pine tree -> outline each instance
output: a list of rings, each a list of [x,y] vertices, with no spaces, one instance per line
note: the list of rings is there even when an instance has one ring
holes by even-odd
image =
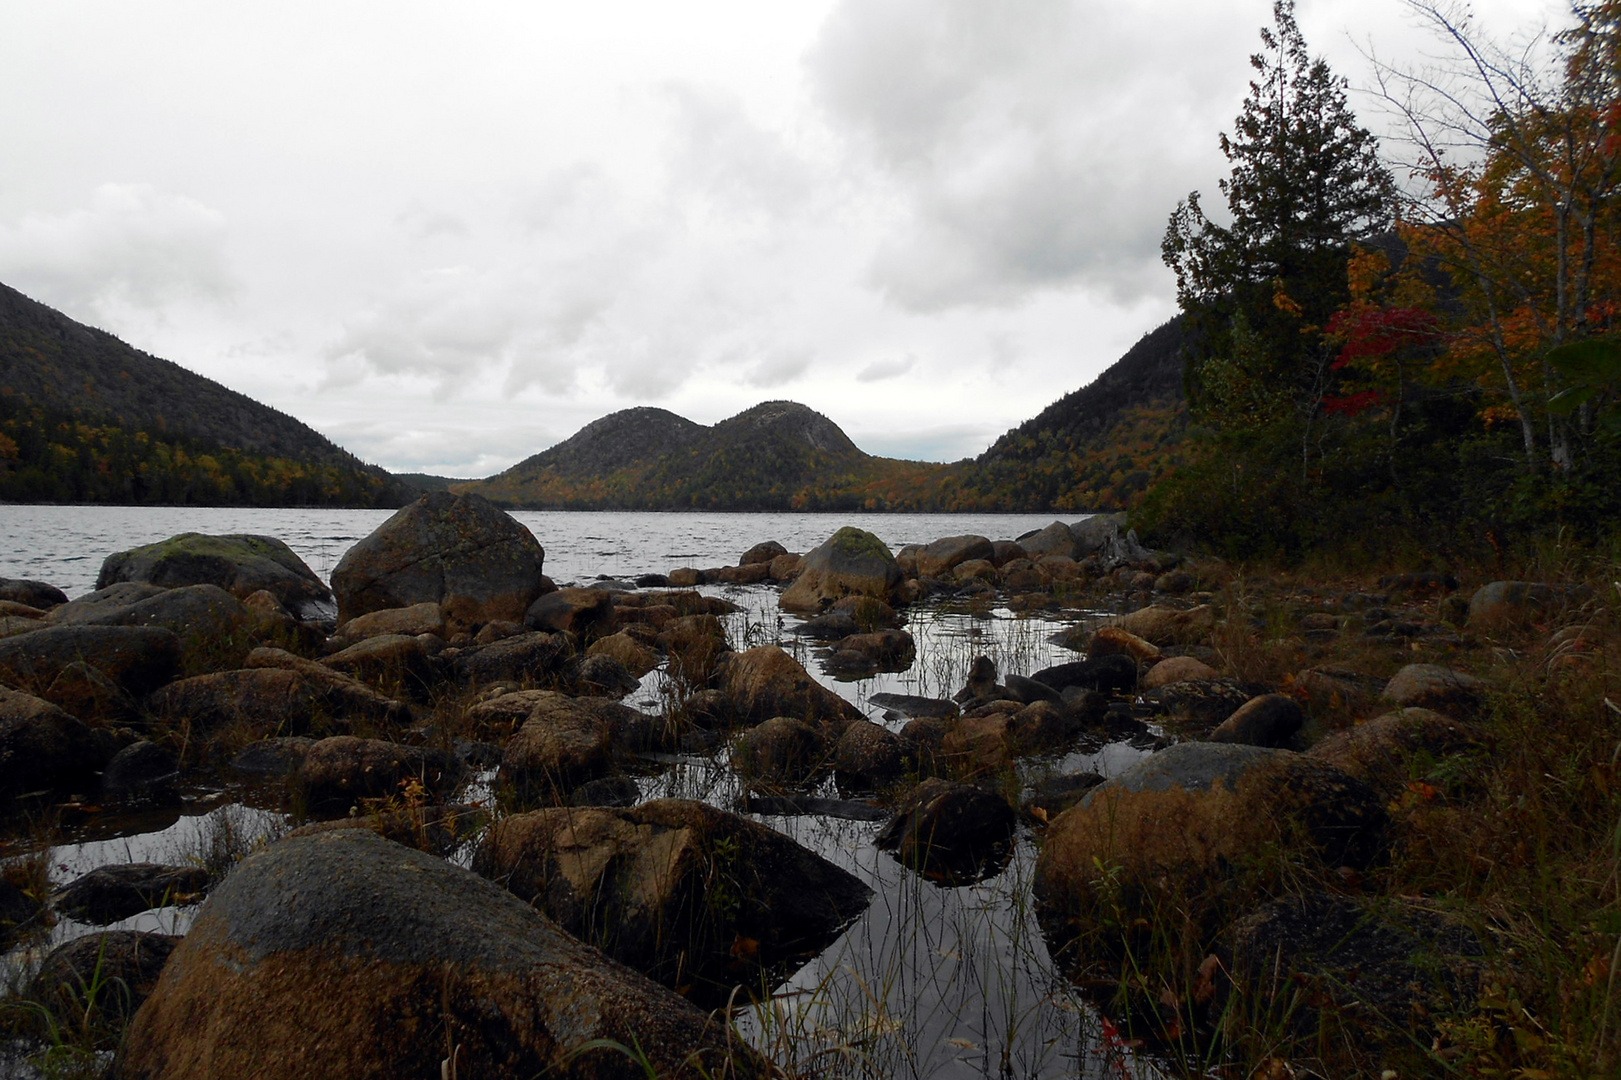
[[[1312,419],[1326,387],[1328,355],[1321,329],[1347,297],[1346,267],[1352,243],[1389,230],[1396,186],[1379,160],[1374,135],[1357,123],[1347,101],[1346,84],[1322,59],[1312,60],[1295,20],[1293,0],[1276,0],[1273,27],[1260,30],[1264,49],[1249,60],[1257,73],[1231,135],[1221,135],[1221,149],[1233,168],[1221,185],[1232,223],[1224,228],[1204,216],[1196,191],[1172,213],[1162,247],[1163,260],[1177,273],[1179,303],[1194,334],[1184,379],[1195,410],[1217,425]],[[1234,399],[1245,403],[1235,416],[1222,415]]]

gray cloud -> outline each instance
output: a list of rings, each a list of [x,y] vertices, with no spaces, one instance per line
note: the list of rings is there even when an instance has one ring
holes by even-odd
[[[782,350],[762,358],[743,371],[742,380],[748,385],[764,389],[773,389],[793,382],[805,374],[811,365],[812,357],[808,352]]]
[[[37,298],[83,316],[107,320],[116,308],[127,306],[154,311],[177,299],[200,298],[217,301],[230,297],[236,285],[225,254],[226,221],[223,214],[191,198],[162,192],[148,185],[106,183],[96,188],[87,206],[62,213],[28,213],[12,224],[0,223],[0,277]]]
[[[913,370],[917,362],[915,356],[908,354],[903,357],[874,361],[860,370],[855,377],[858,382],[868,383],[881,381],[897,377]]]
[[[879,239],[869,280],[894,302],[914,311],[1016,303],[1042,288],[1084,284],[1125,302],[1163,285],[1157,247],[1170,208],[1219,159],[1214,135],[1230,117],[1229,95],[1253,29],[1195,4],[1124,5],[1093,0],[1044,0],[1010,7],[967,0],[847,0],[831,15],[809,60],[810,74],[832,122],[850,136],[892,186],[901,211]],[[1159,46],[1176,57],[1154,62]],[[1195,39],[1202,50],[1188,56],[1185,46]],[[1212,96],[1209,82],[1227,90]]]

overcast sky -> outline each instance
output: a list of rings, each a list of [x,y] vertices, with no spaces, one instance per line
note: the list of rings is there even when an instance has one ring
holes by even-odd
[[[769,398],[797,399],[827,414],[869,452],[942,461],[976,454],[1005,430],[1092,378],[1174,310],[1173,282],[1157,254],[1168,212],[1192,188],[1219,205],[1219,132],[1231,129],[1271,0],[601,0],[590,4],[513,0],[221,3],[216,0],[0,0],[0,282],[302,419],[365,459],[395,470],[481,477],[508,466],[614,409],[651,403],[709,424]],[[1369,81],[1358,43],[1400,60],[1428,47],[1395,0],[1302,0],[1298,17],[1310,45],[1356,84]],[[1478,19],[1503,35],[1558,19],[1563,5],[1536,0],[1478,2]]]

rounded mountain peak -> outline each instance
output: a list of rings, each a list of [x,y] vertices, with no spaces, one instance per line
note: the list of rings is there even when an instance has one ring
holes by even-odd
[[[801,442],[816,450],[842,454],[849,453],[865,456],[836,423],[824,415],[800,403],[789,401],[768,401],[755,406],[731,418],[716,424],[714,430],[718,433],[726,429],[750,430],[795,442]]]

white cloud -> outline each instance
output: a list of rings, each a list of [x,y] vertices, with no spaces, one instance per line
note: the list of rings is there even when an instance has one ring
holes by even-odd
[[[225,255],[226,220],[223,214],[192,198],[163,192],[149,185],[103,183],[95,189],[87,206],[58,213],[27,212],[12,224],[0,223],[0,277],[38,299],[88,318],[108,318],[114,310],[129,307],[154,310],[179,299],[225,300],[236,286]]]
[[[876,360],[862,368],[855,377],[858,382],[867,383],[886,380],[898,377],[912,371],[916,365],[917,361],[915,356],[908,354],[904,356],[885,360]]]

